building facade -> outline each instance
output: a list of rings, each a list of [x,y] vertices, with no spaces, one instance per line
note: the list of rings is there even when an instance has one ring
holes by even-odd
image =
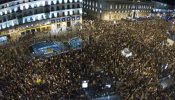
[[[152,8],[155,6],[150,2],[146,2],[127,0],[84,0],[83,2],[83,6],[85,14],[91,15],[95,17],[99,18],[103,20],[121,20],[123,18],[128,18],[143,17],[150,16],[148,15],[152,12]]]
[[[9,34],[10,36],[17,35],[21,35],[22,32],[24,35],[26,30],[23,30],[27,28],[29,29],[26,31],[31,31],[30,28],[35,31],[38,30],[42,30],[42,28],[46,29],[47,30],[48,29],[57,31],[57,29],[63,31],[61,30],[66,30],[67,27],[73,27],[79,23],[83,22],[82,21],[82,0],[2,0],[2,2],[0,2],[0,30],[1,34]]]
[[[166,13],[173,12],[173,6],[172,8],[170,4],[169,6],[169,4],[156,1],[152,1],[154,4],[153,12],[156,13]]]

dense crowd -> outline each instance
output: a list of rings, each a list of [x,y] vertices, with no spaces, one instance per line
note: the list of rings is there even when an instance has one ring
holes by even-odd
[[[89,85],[91,86],[102,83],[109,82],[112,86],[112,91],[121,96],[121,99],[128,100],[146,99],[153,100],[175,99],[175,92],[162,89],[160,84],[160,80],[163,76],[162,73],[164,72],[160,65],[169,63],[167,70],[168,76],[174,76],[174,66],[175,46],[165,46],[167,36],[166,31],[170,29],[170,23],[160,19],[148,19],[150,20],[132,21],[127,21],[109,22],[97,20],[96,21],[90,20],[84,20],[81,30],[76,31],[76,34],[71,35],[71,32],[65,35],[47,37],[43,35],[32,35],[25,38],[25,37],[17,41],[13,41],[5,46],[1,46],[0,53],[0,98],[5,99],[18,99],[31,100],[35,99],[40,100],[40,99],[45,100],[49,99],[58,100],[81,100],[88,99],[83,94],[81,86],[81,82],[84,80],[89,80]],[[82,50],[74,51],[48,58],[32,58],[28,56],[29,53],[28,48],[30,45],[39,41],[51,39],[52,40],[63,41],[74,36],[79,36],[85,40],[86,46]],[[122,56],[120,51],[127,47],[134,55],[128,58]],[[120,86],[116,85],[121,82]],[[100,73],[100,76],[95,74]],[[97,93],[100,94],[100,89]]]

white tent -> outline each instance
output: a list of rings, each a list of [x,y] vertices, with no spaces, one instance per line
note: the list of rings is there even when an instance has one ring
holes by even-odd
[[[122,56],[126,57],[127,58],[132,56],[132,52],[127,48],[124,48],[121,52]]]
[[[88,88],[88,81],[82,81],[82,88]]]
[[[167,37],[168,46],[172,46],[174,43],[174,41],[172,39],[168,38]]]

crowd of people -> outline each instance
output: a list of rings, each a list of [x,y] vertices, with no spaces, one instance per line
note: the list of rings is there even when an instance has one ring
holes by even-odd
[[[174,75],[174,65],[175,47],[166,45],[167,36],[166,31],[171,29],[171,24],[161,19],[152,19],[146,20],[147,19],[139,21],[127,21],[109,22],[97,20],[84,20],[81,30],[76,31],[76,34],[69,33],[65,35],[55,36],[51,37],[37,36],[38,32],[35,36],[32,35],[14,42],[13,41],[6,45],[0,47],[0,93],[0,98],[5,99],[21,99],[30,100],[35,99],[39,100],[41,99],[48,100],[46,99],[61,100],[84,100],[88,98],[84,92],[85,90],[80,87],[83,80],[89,80],[89,87],[107,83],[112,85],[112,92],[114,92],[120,96],[122,100],[133,100],[142,99],[140,100],[148,99],[150,100],[175,99],[175,92],[166,90],[163,89],[160,84],[160,80],[163,76],[164,69],[160,68],[162,64],[169,64],[168,68],[166,69],[167,75],[173,77]],[[68,39],[75,35],[82,38],[86,44],[86,46],[80,50],[76,51],[70,51],[66,53],[48,58],[32,58],[28,57],[28,47],[32,44],[38,41],[46,40],[50,39],[60,41]],[[132,52],[132,56],[128,58],[122,56],[120,51],[127,47]],[[96,93],[101,94],[102,90],[99,89]],[[98,76],[97,73],[101,73]],[[119,86],[118,83],[122,83]]]

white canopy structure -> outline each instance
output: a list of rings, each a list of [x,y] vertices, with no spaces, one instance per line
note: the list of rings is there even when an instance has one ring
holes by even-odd
[[[122,56],[126,57],[127,58],[132,56],[132,52],[127,48],[124,48],[121,52]]]

